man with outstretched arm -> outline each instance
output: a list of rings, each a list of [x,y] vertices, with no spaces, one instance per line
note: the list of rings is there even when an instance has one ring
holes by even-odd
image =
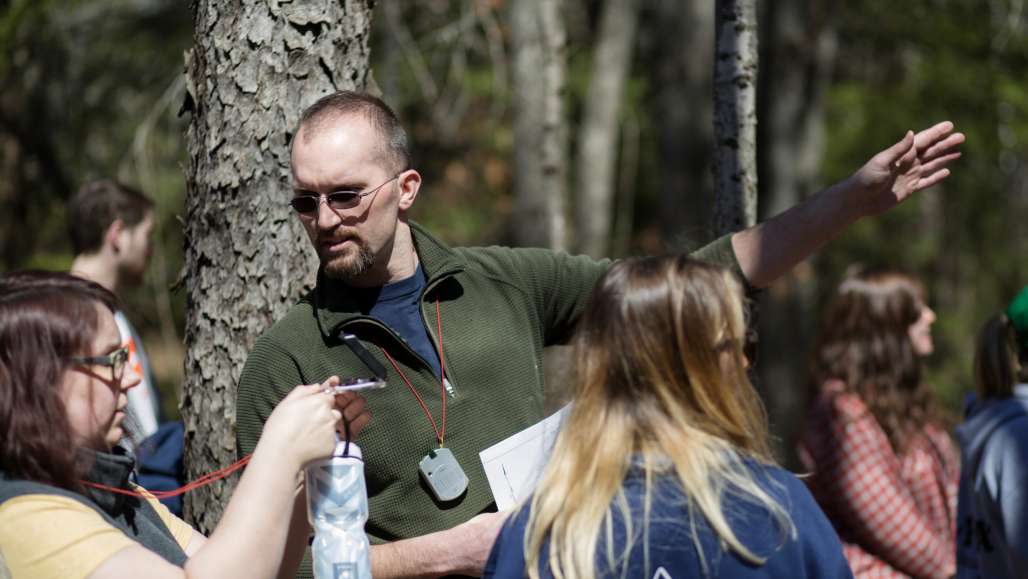
[[[238,451],[250,453],[271,410],[293,385],[340,377],[384,375],[390,386],[365,394],[374,418],[361,434],[370,504],[367,531],[372,541],[372,569],[374,577],[434,577],[450,574],[479,575],[505,514],[497,514],[478,452],[543,419],[542,349],[568,339],[594,283],[611,262],[540,249],[492,247],[476,248],[448,247],[407,217],[421,187],[421,175],[411,167],[406,134],[394,114],[382,101],[362,93],[340,92],[322,98],[304,112],[292,142],[293,207],[320,258],[317,286],[256,342],[241,376],[237,405]],[[763,224],[719,239],[694,253],[695,257],[732,267],[753,286],[766,286],[856,220],[885,211],[917,192],[946,178],[963,137],[947,121],[905,138],[877,155],[850,177]],[[427,464],[462,470],[467,480],[443,482],[421,474]]]

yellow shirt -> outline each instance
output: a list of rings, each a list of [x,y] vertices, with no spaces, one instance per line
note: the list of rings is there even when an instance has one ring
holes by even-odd
[[[27,494],[7,500],[0,507],[0,551],[12,577],[20,579],[81,579],[86,577],[106,560],[125,547],[139,544],[119,529],[107,523],[97,511],[73,499],[64,496],[44,494]],[[150,495],[147,500],[168,528],[177,543],[185,550],[194,530]]]

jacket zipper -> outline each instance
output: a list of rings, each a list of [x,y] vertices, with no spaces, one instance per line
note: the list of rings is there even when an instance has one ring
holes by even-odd
[[[454,268],[438,274],[433,279],[429,280],[418,299],[419,305],[419,312],[421,315],[422,321],[431,339],[431,343],[440,361],[441,370],[445,370],[446,378],[443,385],[446,392],[451,399],[455,399],[457,394],[453,379],[452,369],[448,367],[444,369],[443,366],[444,359],[439,350],[438,336],[434,333],[433,328],[428,322],[424,310],[424,299],[426,295],[445,280],[450,278],[454,274],[462,270],[462,268]]]

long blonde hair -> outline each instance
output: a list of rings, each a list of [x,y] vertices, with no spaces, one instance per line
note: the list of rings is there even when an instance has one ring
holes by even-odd
[[[771,464],[767,421],[763,406],[747,377],[743,345],[745,326],[741,285],[729,271],[682,256],[638,258],[617,263],[600,279],[581,319],[573,344],[574,364],[573,404],[532,500],[524,547],[529,577],[538,579],[542,547],[550,545],[546,565],[556,579],[596,577],[596,553],[601,530],[606,538],[609,568],[614,571],[618,560],[627,563],[633,537],[643,534],[645,560],[649,555],[645,545],[655,476],[674,472],[695,516],[691,535],[702,564],[706,566],[695,521],[700,514],[726,547],[757,565],[765,560],[742,544],[729,524],[723,505],[726,493],[765,506],[781,529],[783,541],[795,532],[787,511],[759,486],[744,458]],[[632,464],[641,465],[645,478],[642,528],[635,531],[622,484]],[[615,509],[622,514],[628,540],[619,554],[612,545]]]

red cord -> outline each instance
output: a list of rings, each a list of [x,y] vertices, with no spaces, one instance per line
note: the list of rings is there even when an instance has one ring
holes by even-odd
[[[440,361],[441,376],[442,420],[442,433],[439,438],[440,448],[444,443],[446,420],[446,414],[445,369],[441,322],[440,303],[437,293],[436,303],[437,317],[438,350]]]
[[[152,491],[142,492],[123,489],[86,481],[81,481],[85,486],[118,494],[140,498],[147,498],[151,496],[158,499],[171,498],[202,487],[224,478],[241,469],[250,461],[252,455],[248,455],[238,461],[228,466],[204,475],[178,489],[167,491]]]
[[[86,481],[81,481],[85,486],[118,494],[140,498],[149,498],[149,496],[159,499],[175,497],[222,479],[243,468],[251,460],[251,454],[228,466],[204,475],[180,488],[169,491],[147,491],[146,493],[119,488]],[[444,444],[446,416],[445,368],[444,359],[440,303],[437,297],[436,302],[438,344],[441,372],[441,386],[442,408],[441,428],[437,427],[433,416],[422,398],[386,350],[380,347],[387,358],[408,387],[415,396],[432,425],[440,445]]]
[[[435,420],[423,399],[384,347],[379,346],[383,353],[417,400],[432,426],[440,446],[444,446],[446,422],[446,406],[445,373],[441,321],[440,303],[437,297],[436,301],[438,345],[441,371],[441,384],[440,388],[442,401],[441,422],[441,427],[437,427]]]

